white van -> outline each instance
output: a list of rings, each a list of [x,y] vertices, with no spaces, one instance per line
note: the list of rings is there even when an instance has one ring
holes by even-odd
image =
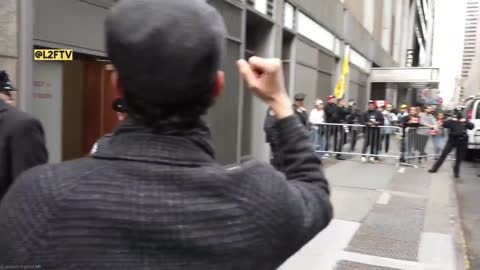
[[[480,97],[476,97],[470,98],[465,102],[464,117],[469,119],[475,126],[473,130],[468,130],[469,140],[468,148],[467,153],[467,159],[472,159],[476,151],[480,150]]]

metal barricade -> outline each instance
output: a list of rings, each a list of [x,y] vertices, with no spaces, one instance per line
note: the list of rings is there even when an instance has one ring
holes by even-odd
[[[402,129],[395,126],[380,126],[376,127],[354,124],[337,124],[330,123],[312,126],[312,139],[316,146],[316,152],[323,157],[330,155],[361,156],[367,158],[372,158],[376,160],[383,158],[388,158],[399,161],[401,157],[401,139]]]
[[[376,127],[354,124],[337,124],[330,123],[312,126],[312,139],[315,143],[316,151],[321,157],[326,157],[330,155],[340,155],[348,157],[355,156],[359,156],[371,161],[383,159],[392,159],[398,165],[404,165],[416,167],[429,159],[438,158],[443,150],[448,136],[446,130],[442,130],[438,133],[429,127],[417,127],[417,128],[393,126],[380,126]]]
[[[417,161],[420,163],[430,158],[436,157],[440,155],[440,153],[436,153],[435,149],[434,140],[433,136],[441,136],[432,133],[433,129],[429,127],[418,127],[414,128],[406,127],[404,130],[404,137],[405,149],[403,157],[401,158],[401,162],[411,163]],[[443,149],[443,145],[441,148]]]

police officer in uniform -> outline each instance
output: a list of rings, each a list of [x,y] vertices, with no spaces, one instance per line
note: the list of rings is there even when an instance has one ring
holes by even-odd
[[[464,118],[461,111],[457,110],[453,118],[446,121],[443,126],[448,130],[449,137],[440,157],[429,171],[431,173],[436,173],[443,163],[450,152],[456,147],[456,159],[454,167],[454,177],[459,179],[460,168],[461,162],[465,157],[468,145],[468,137],[467,130],[472,130],[475,125]]]
[[[295,101],[293,106],[295,114],[298,116],[302,124],[306,127],[308,127],[308,116],[307,111],[304,106],[304,101],[306,97],[306,95],[302,93],[299,93],[294,96]]]

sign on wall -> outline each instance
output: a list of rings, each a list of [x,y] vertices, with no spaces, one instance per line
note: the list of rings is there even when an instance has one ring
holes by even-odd
[[[63,65],[59,62],[34,62],[32,114],[41,121],[45,132],[47,144],[47,148],[49,152],[49,161],[52,163],[56,163],[62,161],[62,116],[63,112],[62,108],[63,98]]]

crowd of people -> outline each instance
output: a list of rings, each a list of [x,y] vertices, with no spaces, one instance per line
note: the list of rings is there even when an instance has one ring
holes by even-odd
[[[347,104],[343,98],[337,98],[333,95],[328,97],[326,105],[320,98],[315,101],[315,108],[307,114],[303,102],[305,98],[305,94],[297,94],[295,98],[296,102],[296,111],[302,122],[310,131],[312,140],[320,157],[326,159],[333,154],[337,160],[345,160],[345,153],[356,153],[358,141],[364,141],[360,151],[362,162],[374,162],[380,160],[380,156],[388,156],[392,149],[392,140],[396,136],[405,143],[393,151],[403,152],[402,161],[409,162],[416,158],[421,163],[431,156],[437,161],[446,145],[447,133],[444,124],[447,119],[446,115],[438,105],[432,105],[409,107],[405,104],[401,105],[399,109],[390,104],[379,106],[372,99],[368,103],[368,109],[363,112],[357,108],[355,102],[351,99]],[[274,132],[266,128],[267,138],[270,134],[269,143],[273,141]],[[427,144],[431,140],[433,146],[432,153],[427,153]]]

